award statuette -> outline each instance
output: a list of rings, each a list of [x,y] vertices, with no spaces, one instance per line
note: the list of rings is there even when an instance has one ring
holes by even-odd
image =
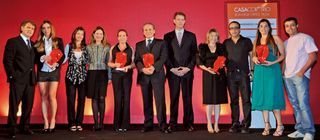
[[[51,60],[47,62],[49,65],[53,65],[53,64],[58,62],[61,58],[63,55],[63,53],[61,52],[62,51],[57,48],[55,49],[53,49],[50,54]]]
[[[213,65],[213,71],[218,74],[219,74],[219,69],[223,68],[225,65],[226,57],[222,56],[218,56]]]
[[[146,68],[147,68],[151,67],[154,63],[154,55],[151,53],[147,53],[143,55],[143,63],[145,67]]]
[[[266,60],[269,54],[269,49],[267,45],[260,45],[256,47],[256,52],[258,59],[260,63],[265,63]]]

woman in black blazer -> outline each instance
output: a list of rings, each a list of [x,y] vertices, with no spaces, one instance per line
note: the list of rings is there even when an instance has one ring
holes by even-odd
[[[65,57],[63,53],[64,51],[64,47],[62,39],[57,37],[56,36],[54,28],[50,21],[44,20],[40,27],[40,31],[38,39],[35,45],[37,49],[38,73],[38,82],[40,90],[42,102],[42,111],[44,122],[44,127],[42,131],[44,133],[50,132],[54,132],[55,128],[55,120],[57,109],[57,104],[56,95],[58,87],[60,76],[60,67]],[[59,49],[61,53],[61,58],[57,62],[50,56],[51,52],[56,49]],[[52,114],[49,121],[48,114]],[[50,113],[48,112],[48,108],[50,108]]]

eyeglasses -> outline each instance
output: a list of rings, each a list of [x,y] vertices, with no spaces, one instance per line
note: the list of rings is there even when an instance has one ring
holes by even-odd
[[[229,27],[229,31],[230,30],[240,29],[240,27]]]

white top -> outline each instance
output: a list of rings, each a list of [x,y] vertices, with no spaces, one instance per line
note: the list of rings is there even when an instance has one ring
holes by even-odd
[[[64,50],[65,52],[64,53],[66,57],[65,58],[63,62],[63,64],[67,61],[69,56],[68,55],[69,51],[73,49],[70,49],[70,44],[67,44]],[[77,59],[77,63],[78,62],[82,54],[82,51],[77,52],[75,51],[74,51],[76,59]]]
[[[45,50],[45,55],[49,56],[52,50],[52,44],[53,46],[52,42],[52,38],[47,39],[45,36],[43,37]],[[44,63],[42,68],[41,69],[42,72],[51,72],[55,70],[56,69],[51,69],[49,65],[50,64]]]
[[[80,58],[82,54],[82,51],[76,52],[78,51],[74,51],[74,54],[77,60],[77,62]]]
[[[285,70],[284,74],[285,78],[289,78],[295,76],[303,67],[306,63],[308,59],[308,54],[313,52],[317,52],[318,50],[312,37],[306,34],[302,33],[298,33],[298,34],[291,36],[284,42],[286,55],[285,64]],[[303,74],[310,79],[310,74],[311,68],[310,68]]]

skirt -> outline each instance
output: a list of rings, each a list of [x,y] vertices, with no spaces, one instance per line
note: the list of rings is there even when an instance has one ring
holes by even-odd
[[[102,97],[104,98],[106,95],[107,88],[108,76],[108,71],[106,70],[89,70],[88,73],[87,83],[88,83],[87,93],[87,97],[90,98],[94,99],[98,99]]]

